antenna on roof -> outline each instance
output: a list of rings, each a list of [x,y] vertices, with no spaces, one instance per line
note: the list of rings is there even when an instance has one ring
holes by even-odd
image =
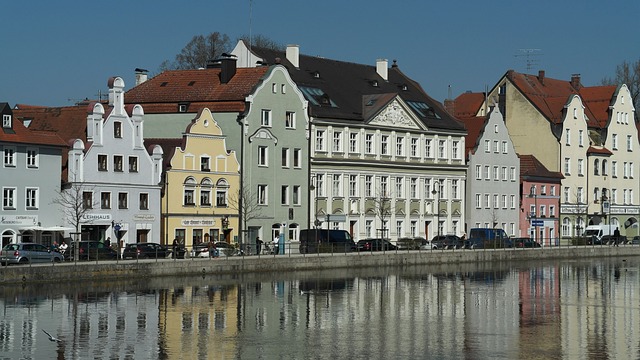
[[[524,58],[526,66],[526,70],[529,74],[535,66],[539,65],[539,61],[538,57],[544,54],[540,53],[541,49],[536,49],[530,48],[528,49],[519,49],[519,54],[514,55],[514,57],[519,57]]]
[[[251,52],[252,46],[252,0],[249,0],[249,5],[250,9],[249,16],[249,49]]]

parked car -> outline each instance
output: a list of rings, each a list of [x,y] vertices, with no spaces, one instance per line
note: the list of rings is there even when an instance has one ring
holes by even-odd
[[[358,241],[357,246],[358,251],[362,252],[365,251],[383,251],[396,250],[397,248],[396,246],[386,239],[370,238]]]
[[[79,241],[77,244],[72,241],[64,255],[66,260],[75,260],[76,245],[79,250],[78,253],[78,260],[113,260],[118,258],[118,254],[117,251],[107,246],[103,242],[86,240],[84,241]]]
[[[232,244],[228,243],[224,241],[220,241],[215,243],[217,252],[218,252],[218,256],[234,256],[239,254],[239,250]]]
[[[630,242],[630,244],[635,245],[640,245],[640,236],[634,236]]]
[[[513,238],[512,241],[514,247],[521,248],[537,248],[541,247],[540,243],[537,242],[527,237],[520,237],[516,238]]]
[[[627,239],[626,236],[622,236],[622,235],[616,237],[615,235],[603,235],[601,239],[601,244],[610,245],[623,245],[627,243]]]
[[[426,242],[421,245],[419,249],[422,250],[431,250],[436,249],[431,241],[426,240]]]
[[[300,231],[300,242],[299,249],[301,254],[312,253],[326,253],[330,252],[341,253],[356,251],[356,245],[348,232],[344,230],[338,230],[332,229],[328,230],[324,229],[304,229]]]
[[[141,243],[127,244],[124,249],[122,255],[122,259],[137,259],[160,258],[165,258],[170,257],[171,253],[171,249],[169,247],[156,243],[143,242]]]
[[[503,229],[495,228],[472,228],[469,233],[469,239],[465,242],[465,247],[473,249],[483,249],[487,248],[491,249],[498,248],[511,248],[513,245],[511,241]]]
[[[423,246],[429,244],[429,241],[424,238],[420,237],[406,237],[397,239],[396,245],[399,250],[415,250],[419,249]]]
[[[464,248],[465,244],[464,240],[459,237],[455,235],[437,235],[433,237],[431,243],[434,249],[455,249]]]
[[[191,251],[190,254],[191,257],[203,258],[207,258],[211,257],[209,249],[209,244],[207,243],[201,243],[193,246]],[[216,249],[214,250],[213,257],[219,257],[220,255],[220,249],[217,248],[218,243],[216,243]]]
[[[41,244],[33,243],[10,243],[0,250],[0,263],[4,266],[11,264],[22,264],[46,262],[60,262],[64,260],[64,257],[59,253],[55,251],[52,251],[47,247]]]

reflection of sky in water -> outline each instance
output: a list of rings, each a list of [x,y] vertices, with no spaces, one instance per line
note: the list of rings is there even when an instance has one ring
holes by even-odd
[[[412,267],[392,269],[339,270],[320,272],[245,275],[238,280],[228,277],[145,279],[138,282],[95,283],[84,285],[59,284],[0,288],[0,303],[3,313],[0,323],[0,358],[69,359],[104,358],[159,359],[198,359],[221,358],[247,359],[302,358],[323,359],[346,358],[363,359],[448,358],[635,358],[640,349],[640,304],[639,259],[607,261],[545,263],[541,265],[520,264],[476,265],[464,264],[439,267]],[[61,343],[50,342],[43,329],[62,339]]]

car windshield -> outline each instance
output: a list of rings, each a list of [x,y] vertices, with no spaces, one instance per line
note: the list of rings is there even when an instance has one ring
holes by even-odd
[[[2,249],[5,251],[12,251],[19,250],[19,246],[16,244],[8,244]]]
[[[599,230],[595,230],[591,229],[592,230],[586,230],[584,234],[587,236],[597,235],[599,234]]]

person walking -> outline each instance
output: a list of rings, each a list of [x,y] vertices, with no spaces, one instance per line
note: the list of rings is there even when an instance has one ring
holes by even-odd
[[[209,257],[211,258],[215,258],[216,256],[216,246],[214,241],[212,240],[210,240],[209,243]]]
[[[172,257],[177,260],[178,256],[179,240],[176,236],[176,238],[174,238],[172,245]]]
[[[617,227],[614,231],[614,245],[617,247],[619,245],[620,239],[620,232],[618,228]]]
[[[272,243],[273,245],[273,253],[275,254],[279,254],[279,234],[277,233],[275,233],[274,238]]]

